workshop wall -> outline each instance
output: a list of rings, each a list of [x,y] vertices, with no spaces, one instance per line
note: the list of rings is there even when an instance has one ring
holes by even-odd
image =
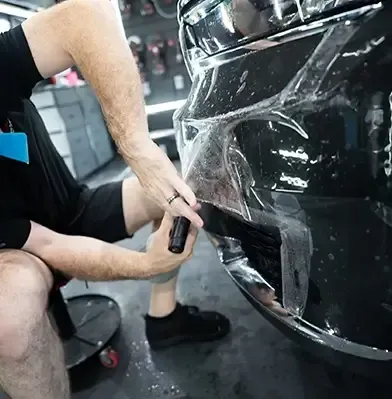
[[[77,85],[71,86],[63,84],[48,84],[48,81],[43,81],[35,87],[31,99],[36,106],[44,122],[53,143],[74,177],[79,180],[84,179],[105,165],[115,157],[115,151],[104,120],[98,100],[88,84],[82,81],[77,82]],[[16,6],[0,1],[0,31],[6,31],[20,24],[27,18],[35,13],[34,6],[17,4]]]
[[[114,158],[115,152],[103,118],[100,106],[95,95],[88,85],[73,87],[57,87],[51,85],[35,90],[32,96],[32,101],[36,106],[44,122],[53,143],[75,178],[82,180],[101,168]]]
[[[172,116],[174,109],[165,109],[170,107],[161,106],[162,111],[158,112],[160,107],[154,107],[154,112],[149,112],[151,105],[164,104],[181,101],[187,98],[191,85],[180,49],[178,38],[178,27],[176,9],[176,0],[124,0],[119,3],[122,14],[123,23],[127,38],[138,65],[143,80],[145,100],[149,117],[150,131],[172,127]]]
[[[172,118],[174,111],[187,99],[191,84],[182,56],[178,40],[178,27],[176,15],[176,0],[119,0],[121,15],[127,39],[138,65],[143,84],[146,107],[151,138],[164,149],[172,159],[178,156],[175,142]],[[83,180],[114,158],[116,151],[107,130],[99,104],[94,94],[84,82],[79,80],[76,85],[71,85],[63,78],[43,82],[36,87],[32,97],[47,127],[53,143],[68,166],[72,174],[79,180]],[[52,5],[50,0],[35,0],[31,5],[17,2],[13,5],[0,1],[0,31],[5,31],[21,23],[36,11],[35,6]]]

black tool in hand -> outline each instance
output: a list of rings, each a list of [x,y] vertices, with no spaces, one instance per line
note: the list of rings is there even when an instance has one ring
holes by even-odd
[[[170,233],[170,237],[168,250],[175,254],[179,254],[183,252],[185,247],[190,225],[190,221],[184,217],[176,217],[174,220],[172,229]]]

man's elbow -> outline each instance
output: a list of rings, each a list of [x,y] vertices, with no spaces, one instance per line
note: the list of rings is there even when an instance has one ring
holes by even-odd
[[[89,49],[94,48],[94,41],[101,42],[105,40],[105,33],[119,23],[113,4],[110,0],[65,0],[66,5],[63,12],[59,7],[59,25],[62,26],[61,43],[66,52],[70,55],[72,59],[75,63],[82,60],[86,62],[84,55]]]
[[[43,258],[45,253],[51,250],[50,249],[54,247],[55,243],[61,235],[41,225],[31,221],[31,231],[29,236],[23,248],[27,252],[39,257]]]
[[[65,0],[65,2],[42,11],[23,22],[22,26],[36,65],[40,73],[44,78],[52,76],[74,65],[75,61],[73,55],[87,50],[88,47],[83,38],[87,38],[90,42],[91,37],[98,35],[103,25],[108,24],[111,19],[116,19],[114,9],[109,0]]]
[[[73,24],[77,24],[84,27],[89,24],[96,24],[116,17],[114,6],[111,0],[65,0],[64,5],[64,17],[66,10],[67,18],[67,22]],[[96,28],[99,29],[100,25],[96,25]]]
[[[111,10],[113,11],[113,6],[110,0],[65,0],[62,4],[71,10],[75,12],[81,12],[83,16],[91,15],[95,13],[95,12],[99,12]]]

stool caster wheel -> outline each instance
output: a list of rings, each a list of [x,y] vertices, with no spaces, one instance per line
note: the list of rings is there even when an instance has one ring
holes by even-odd
[[[119,362],[119,354],[114,350],[110,347],[108,347],[101,351],[99,355],[99,359],[102,365],[107,368],[116,368]]]

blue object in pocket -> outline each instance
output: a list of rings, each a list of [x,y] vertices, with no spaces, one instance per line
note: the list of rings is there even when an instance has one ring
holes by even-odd
[[[29,162],[29,156],[27,136],[25,133],[0,133],[0,156],[1,156],[18,161],[28,164]]]

